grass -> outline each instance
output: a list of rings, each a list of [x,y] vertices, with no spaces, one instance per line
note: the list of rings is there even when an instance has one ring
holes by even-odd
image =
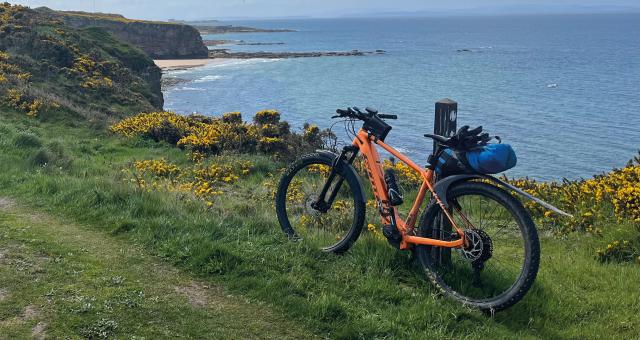
[[[233,296],[220,287],[205,284],[186,275],[148,255],[140,246],[110,237],[71,222],[19,206],[12,199],[2,198],[0,204],[0,338],[63,338],[71,336],[91,338],[103,338],[126,335],[132,338],[208,337],[213,338],[307,338],[309,334],[293,323],[255,303],[249,303],[240,297]]]
[[[271,199],[256,199],[256,193],[262,193],[267,172],[277,177],[280,165],[260,156],[250,156],[258,171],[234,185],[209,210],[201,203],[179,199],[175,194],[141,191],[122,181],[121,169],[134,160],[164,158],[178,164],[187,164],[188,160],[180,150],[166,145],[135,140],[127,141],[81,126],[71,128],[63,122],[49,123],[30,120],[10,111],[0,115],[0,194],[15,199],[36,211],[72,221],[95,238],[127,245],[139,245],[143,252],[160,258],[207,284],[219,286],[250,301],[262,304],[286,316],[291,322],[319,335],[334,338],[598,338],[613,335],[623,338],[637,337],[640,332],[640,292],[636,289],[640,276],[640,267],[636,264],[599,264],[594,257],[595,250],[604,243],[603,239],[583,234],[572,234],[563,239],[542,235],[542,256],[541,271],[534,287],[522,302],[493,318],[444,298],[427,283],[418,266],[407,253],[395,250],[366,232],[352,249],[341,257],[323,253],[302,242],[290,242],[280,233]],[[62,147],[67,165],[39,166],[30,161],[42,147],[47,147],[55,139]],[[604,239],[625,237],[631,233],[631,227],[612,223],[604,231]],[[43,146],[16,147],[15,137],[24,133],[35,134]],[[195,324],[185,336],[206,336],[208,329]],[[52,235],[35,233],[31,237],[45,243]],[[77,324],[98,320],[74,315]],[[165,313],[173,316],[172,306],[157,306]],[[142,282],[131,289],[142,290],[149,282]],[[113,334],[124,336],[119,324]],[[52,152],[54,163],[59,157]]]
[[[124,16],[118,14],[102,13],[87,12],[77,11],[59,11],[57,13],[63,16],[70,16],[81,17],[96,20],[114,21],[118,22],[127,23],[146,23],[162,25],[179,25],[181,24],[176,22],[158,21],[142,20],[125,18]]]

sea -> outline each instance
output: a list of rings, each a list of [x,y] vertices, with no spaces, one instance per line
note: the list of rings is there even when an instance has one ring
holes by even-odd
[[[328,129],[333,122],[330,118],[337,108],[369,106],[398,116],[386,141],[420,164],[425,164],[433,144],[422,135],[433,131],[435,102],[446,97],[458,102],[458,125],[482,125],[488,133],[499,136],[516,150],[519,164],[505,174],[512,177],[526,176],[539,180],[581,179],[624,166],[640,150],[640,14],[579,15],[497,16],[471,17],[311,19],[227,22],[228,24],[267,28],[291,29],[295,32],[204,35],[204,39],[242,40],[247,43],[284,43],[276,45],[239,45],[217,46],[235,51],[387,51],[383,54],[355,57],[322,57],[318,58],[233,60],[191,69],[169,72],[164,76],[181,78],[183,82],[164,90],[165,109],[185,114],[198,113],[215,116],[239,110],[247,121],[259,110],[275,109],[298,130],[306,121]],[[343,143],[349,143],[349,138],[341,124],[332,127]]]

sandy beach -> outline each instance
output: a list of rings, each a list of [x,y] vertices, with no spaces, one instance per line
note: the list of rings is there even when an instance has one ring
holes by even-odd
[[[221,64],[226,62],[230,59],[215,58],[217,59],[186,59],[164,60],[154,60],[155,64],[163,70],[177,70],[203,66],[214,63],[215,64]]]

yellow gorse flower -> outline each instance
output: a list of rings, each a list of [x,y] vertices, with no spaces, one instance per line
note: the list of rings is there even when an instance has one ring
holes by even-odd
[[[215,163],[207,165],[197,164],[192,167],[182,167],[162,159],[144,160],[133,162],[131,168],[122,170],[126,174],[130,174],[131,178],[125,178],[124,181],[134,184],[140,189],[146,191],[164,191],[178,193],[186,197],[190,196],[204,201],[207,207],[213,206],[214,198],[224,194],[224,188],[237,182],[241,177],[249,175],[253,164],[248,161],[236,161],[229,163]]]
[[[530,201],[524,201],[525,205],[537,218],[543,218],[542,224],[560,227],[558,231],[562,233],[574,231],[585,231],[599,233],[599,229],[593,226],[604,220],[609,213],[609,207],[613,208],[614,217],[621,222],[625,220],[635,223],[640,223],[640,164],[629,163],[625,168],[615,169],[608,173],[585,180],[554,182],[539,182],[527,178],[507,180],[512,184],[533,195],[556,204],[562,209],[573,214],[574,218],[565,218],[547,211],[542,207]]]

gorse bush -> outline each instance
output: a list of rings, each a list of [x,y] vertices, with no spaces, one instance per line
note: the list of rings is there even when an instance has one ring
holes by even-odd
[[[597,254],[598,259],[602,262],[624,262],[635,261],[640,264],[640,247],[628,240],[615,240],[607,245],[605,249],[598,249]]]
[[[163,112],[143,113],[136,116],[124,119],[110,128],[112,132],[128,137],[140,137],[174,144],[191,152],[193,160],[197,161],[208,155],[218,154],[222,152],[255,153],[262,153],[271,155],[280,160],[290,160],[304,153],[334,145],[335,136],[330,130],[320,130],[316,125],[305,125],[301,134],[292,132],[288,123],[280,120],[278,111],[266,110],[256,113],[252,123],[244,122],[239,112],[226,113],[219,118],[212,118],[198,115],[184,116],[171,112]]]
[[[525,204],[543,226],[549,227],[559,233],[565,233],[575,231],[599,232],[599,224],[609,219],[640,225],[640,164],[637,159],[628,163],[624,168],[615,169],[608,173],[595,176],[591,179],[574,181],[564,180],[560,182],[538,182],[527,178],[510,180],[509,182],[529,193],[555,204],[560,208],[573,214],[574,218],[564,218],[546,210],[542,207],[532,202],[525,202]]]

